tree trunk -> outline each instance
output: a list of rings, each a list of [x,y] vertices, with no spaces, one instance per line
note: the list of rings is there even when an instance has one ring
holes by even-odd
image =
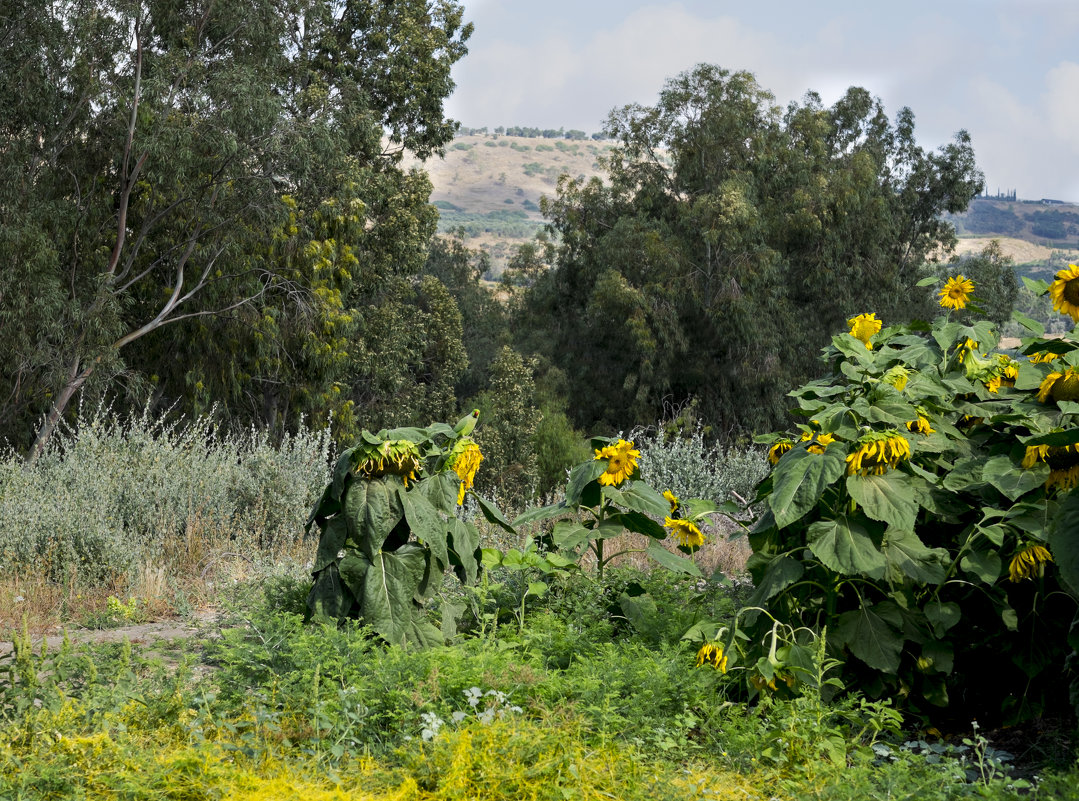
[[[72,359],[68,373],[68,378],[46,416],[39,429],[32,447],[27,457],[27,464],[33,464],[43,452],[66,408],[74,396],[93,372],[96,366],[93,362],[83,370],[79,370],[80,360],[77,356]]]

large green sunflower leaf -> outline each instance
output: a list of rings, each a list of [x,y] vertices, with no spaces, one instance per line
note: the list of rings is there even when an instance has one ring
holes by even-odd
[[[805,569],[801,561],[785,554],[769,560],[759,580],[755,580],[755,590],[745,606],[763,606],[769,600],[801,578]]]
[[[517,517],[512,523],[513,527],[517,528],[530,523],[552,518],[553,517],[570,514],[566,504],[563,500],[560,502],[541,507],[537,507],[527,510]]]
[[[883,398],[868,409],[865,416],[869,422],[875,422],[890,423],[897,427],[902,426],[907,422],[917,419],[918,413],[915,407],[910,404],[894,398]]]
[[[973,575],[986,584],[993,585],[1000,578],[1003,566],[1001,558],[995,550],[987,551],[973,551],[966,554],[960,561],[960,567],[965,571]]]
[[[624,507],[647,515],[661,517],[669,513],[670,509],[669,503],[659,492],[643,481],[631,481],[616,489],[608,487],[603,487],[603,493]]]
[[[336,563],[331,563],[316,574],[314,584],[307,598],[308,617],[319,622],[332,623],[348,615],[355,603],[355,597],[342,580]]]
[[[1011,458],[1005,455],[990,458],[985,464],[982,472],[984,480],[992,485],[1010,500],[1014,501],[1024,494],[1044,484],[1049,474],[1049,466],[1041,462],[1028,469],[1024,469],[1015,465]]]
[[[901,617],[895,607],[881,608],[873,606],[843,613],[839,618],[836,630],[837,639],[848,647],[855,656],[870,667],[893,675],[898,670],[904,639],[897,629],[902,625]]]
[[[402,484],[398,476],[385,476],[369,480],[359,479],[350,484],[344,500],[344,513],[350,536],[359,546],[370,560],[374,560],[386,539],[403,515],[403,511],[396,489]]]
[[[1048,541],[1050,550],[1066,586],[1075,596],[1079,598],[1079,493],[1073,490],[1066,495],[1060,503],[1052,527],[1050,528]]]
[[[1018,369],[1018,374],[1014,386],[1015,390],[1034,390],[1039,389],[1048,372],[1028,362],[1020,362]]]
[[[668,535],[666,529],[656,521],[646,515],[636,511],[633,511],[610,516],[610,520],[622,526],[626,530],[646,535],[654,539],[665,539]]]
[[[421,546],[413,544],[406,544],[393,553],[379,552],[367,571],[363,589],[362,614],[364,621],[371,625],[380,636],[390,643],[404,645],[413,623],[413,598],[424,575],[425,562]]]
[[[906,576],[920,583],[937,585],[944,581],[946,573],[942,563],[947,557],[947,550],[943,548],[928,549],[916,534],[907,530],[888,528],[881,547],[887,564],[888,578],[895,583],[899,583]]]
[[[849,494],[870,518],[886,523],[898,529],[914,530],[918,507],[909,478],[904,474],[891,469],[882,475],[851,475],[847,477],[846,484]]]
[[[412,535],[430,547],[433,554],[439,558],[444,566],[449,563],[446,535],[446,524],[441,513],[436,509],[424,495],[406,490],[403,485],[398,488],[398,498]]]
[[[835,444],[828,447],[823,454],[815,454],[803,449],[797,449],[788,453],[781,459],[772,474],[773,489],[768,501],[778,527],[782,528],[798,520],[814,508],[825,490],[843,474],[845,466],[842,446]]]
[[[474,493],[474,495],[486,520],[493,525],[497,525],[506,531],[511,534],[517,534],[516,530],[503,514],[496,506],[479,495]]]
[[[810,525],[807,531],[808,547],[826,567],[846,575],[865,575],[875,579],[883,578],[885,567],[885,558],[863,527],[857,522],[841,517],[834,520],[823,520]]]
[[[450,564],[454,566],[458,576],[463,583],[471,584],[475,582],[478,576],[479,564],[482,554],[479,548],[479,535],[475,526],[459,519],[455,518],[450,521],[448,528]]]
[[[338,561],[338,555],[344,547],[348,532],[346,522],[343,516],[338,516],[327,521],[321,533],[317,548],[314,564],[311,573],[318,573],[331,563]]]
[[[701,573],[696,564],[691,560],[671,552],[664,548],[657,541],[651,541],[647,549],[647,555],[669,571],[700,577]]]
[[[1048,445],[1058,447],[1062,447],[1074,444],[1079,442],[1079,426],[1068,430],[1033,436],[1026,438],[1019,438],[1023,444],[1028,446],[1039,445]]]
[[[571,471],[566,490],[566,503],[570,506],[577,506],[581,501],[583,492],[587,486],[605,472],[607,467],[606,459],[589,461],[576,466]]]
[[[562,550],[573,550],[590,541],[593,532],[576,521],[558,521],[554,526],[552,533],[552,538],[556,546]]]
[[[961,611],[959,605],[953,602],[945,602],[933,601],[925,605],[923,611],[935,634],[939,638],[943,638],[947,631],[958,623],[961,618]]]

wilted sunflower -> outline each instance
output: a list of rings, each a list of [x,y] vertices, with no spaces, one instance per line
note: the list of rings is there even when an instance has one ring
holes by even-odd
[[[448,457],[447,464],[460,478],[457,501],[458,505],[462,505],[466,491],[472,488],[475,476],[484,457],[481,452],[479,447],[471,437],[463,436],[456,441]]]
[[[822,455],[828,445],[836,441],[836,438],[831,434],[819,434],[806,432],[801,438],[802,441],[815,440],[807,446],[807,452],[815,454]]]
[[[1068,268],[1060,271],[1056,275],[1056,279],[1049,288],[1049,293],[1052,299],[1054,309],[1071,317],[1074,321],[1079,322],[1079,266],[1070,264]]]
[[[992,375],[987,381],[983,382],[988,392],[993,393],[997,393],[1002,385],[1002,380],[1000,375]]]
[[[948,279],[943,289],[939,291],[940,299],[940,306],[955,310],[964,309],[974,289],[974,283],[961,274]]]
[[[850,335],[863,342],[867,349],[872,349],[871,338],[881,330],[882,326],[882,321],[877,319],[875,313],[868,313],[859,315],[855,317],[848,319],[847,324],[851,326]]]
[[[906,428],[913,433],[918,433],[926,435],[936,432],[931,426],[930,422],[925,415],[919,413],[917,419],[906,423]]]
[[[700,530],[694,522],[690,520],[670,518],[672,517],[665,517],[664,526],[673,534],[677,536],[681,545],[686,547],[695,548],[700,547],[704,542],[704,536]]]
[[[1031,363],[1035,364],[1042,363],[1048,363],[1060,358],[1061,354],[1047,351],[1043,351],[1028,355],[1028,357]]]
[[[961,365],[964,361],[967,354],[978,348],[979,343],[967,337],[964,342],[957,346],[958,354],[958,360]]]
[[[781,439],[770,448],[768,455],[768,460],[773,466],[777,464],[781,457],[792,449],[793,445],[792,441],[788,439]]]
[[[722,646],[714,643],[705,643],[698,651],[696,659],[696,666],[699,667],[708,664],[724,673],[727,673],[727,657],[724,653]]]
[[[1079,486],[1079,464],[1067,468],[1053,469],[1050,474],[1044,486],[1046,490],[1057,488],[1063,491],[1067,491]]]
[[[679,509],[680,501],[678,497],[674,495],[671,491],[665,490],[663,493],[663,497],[668,501],[672,513]]]
[[[417,446],[411,441],[402,439],[382,441],[378,446],[365,441],[353,451],[352,460],[355,473],[370,480],[387,475],[399,475],[407,488],[409,480],[416,480],[416,473],[420,468],[420,456]]]
[[[1018,377],[1018,363],[1005,354],[999,354],[998,359],[999,363],[998,367],[1002,385],[1012,387]]]
[[[886,371],[882,377],[883,382],[892,386],[898,391],[902,392],[906,386],[909,376],[909,371],[901,365],[895,365]]]
[[[620,439],[615,445],[609,445],[595,451],[595,460],[605,459],[609,462],[604,473],[599,476],[599,484],[616,487],[629,478],[636,469],[640,451],[633,448],[633,442]]]
[[[1073,367],[1068,367],[1062,372],[1051,372],[1041,383],[1037,397],[1038,401],[1046,403],[1050,397],[1054,401],[1068,400],[1073,401],[1079,400],[1079,370]]]
[[[911,453],[908,441],[895,429],[882,432],[873,432],[865,435],[857,441],[857,448],[846,457],[848,474],[873,475],[883,475],[887,469],[897,467],[900,461],[910,459]]]
[[[1063,491],[1069,490],[1079,485],[1079,443],[1061,446],[1037,445],[1027,446],[1021,465],[1025,469],[1029,469],[1039,462],[1045,462],[1050,468],[1050,474],[1044,485],[1047,490],[1057,488]]]
[[[1036,575],[1041,576],[1044,572],[1044,564],[1054,561],[1050,553],[1043,545],[1031,545],[1018,552],[1013,558],[1009,566],[1009,580],[1016,583],[1024,579],[1031,579]]]
[[[1025,454],[1021,464],[1024,469],[1028,469],[1032,467],[1039,461],[1045,461],[1049,453],[1050,449],[1050,445],[1036,445],[1032,446],[1026,446]]]

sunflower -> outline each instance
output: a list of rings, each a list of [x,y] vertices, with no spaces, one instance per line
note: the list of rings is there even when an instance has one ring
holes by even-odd
[[[1073,367],[1067,367],[1064,372],[1051,372],[1041,383],[1037,396],[1038,401],[1046,403],[1050,397],[1053,401],[1067,400],[1072,401],[1079,400],[1079,370]]]
[[[910,432],[928,435],[936,432],[931,426],[930,422],[925,415],[919,413],[917,419],[906,423],[906,427]]]
[[[412,441],[402,439],[384,441],[377,445],[365,441],[353,451],[352,460],[355,473],[369,480],[387,475],[399,475],[407,488],[410,479],[415,480],[417,471],[421,469],[419,449]]]
[[[664,527],[670,530],[670,533],[678,537],[680,545],[691,548],[697,548],[704,544],[704,535],[692,520],[676,519],[669,517],[665,517]]]
[[[958,360],[961,365],[964,362],[966,355],[979,347],[979,343],[967,337],[965,341],[958,346]]]
[[[998,367],[1002,385],[1012,387],[1018,377],[1018,362],[1013,360],[1005,354],[999,354],[998,359],[999,363]]]
[[[1054,561],[1049,551],[1043,545],[1030,545],[1018,552],[1013,558],[1009,566],[1009,580],[1016,583],[1024,579],[1031,579],[1036,575],[1041,576],[1044,572],[1044,564]]]
[[[943,289],[939,291],[940,299],[939,303],[941,307],[957,310],[965,308],[974,289],[973,282],[961,274],[948,279]]]
[[[1045,462],[1050,468],[1050,474],[1044,485],[1046,490],[1057,488],[1063,491],[1069,490],[1079,485],[1079,443],[1061,446],[1037,445],[1027,446],[1021,465],[1025,470],[1033,467],[1039,462]]]
[[[875,313],[868,313],[859,315],[855,317],[848,319],[847,324],[851,326],[850,335],[863,342],[867,349],[872,349],[871,338],[881,330],[882,326],[882,321],[877,319]]]
[[[983,382],[988,392],[993,393],[997,393],[1002,385],[1002,381],[1001,376],[995,375],[990,377],[988,381]]]
[[[768,460],[773,466],[777,464],[781,457],[792,449],[793,445],[792,441],[788,439],[781,439],[770,448],[768,455]]]
[[[1033,446],[1026,446],[1025,454],[1021,464],[1024,469],[1029,469],[1035,465],[1038,461],[1046,461],[1050,450],[1050,445],[1035,445]]]
[[[1067,269],[1061,270],[1056,275],[1056,279],[1049,288],[1049,293],[1052,299],[1054,310],[1070,316],[1074,321],[1079,322],[1079,266],[1070,264]]]
[[[897,467],[900,461],[910,459],[911,455],[909,443],[896,429],[880,432],[872,432],[863,436],[858,440],[856,449],[846,457],[848,474],[873,475],[883,475],[887,469]]]
[[[666,489],[663,493],[663,497],[667,500],[670,505],[671,511],[673,513],[679,508],[680,502],[679,498],[670,491]]]
[[[617,486],[629,479],[636,469],[640,451],[633,448],[633,442],[619,439],[617,443],[595,450],[595,460],[607,459],[608,463],[606,470],[599,477],[600,485]]]
[[[1062,491],[1066,491],[1074,488],[1079,485],[1079,464],[1067,468],[1053,469],[1050,473],[1049,477],[1044,485],[1046,490],[1058,488]]]
[[[706,664],[710,664],[716,669],[724,673],[727,673],[727,659],[722,646],[714,643],[705,643],[698,651],[696,659],[696,666],[699,667]]]
[[[1028,357],[1031,363],[1035,364],[1042,363],[1048,363],[1060,358],[1061,354],[1047,351],[1042,351],[1029,355]]]
[[[836,441],[835,435],[829,434],[804,434],[801,440],[806,441],[815,438],[815,441],[811,442],[807,447],[807,452],[815,454],[822,455],[828,445]]]
[[[881,378],[883,382],[892,386],[898,391],[902,392],[906,386],[909,376],[909,371],[901,365],[896,365],[888,369]]]
[[[472,488],[475,476],[481,462],[484,458],[477,444],[469,437],[465,436],[457,440],[448,458],[448,466],[460,477],[460,482],[457,501],[458,505],[462,505],[466,491]]]

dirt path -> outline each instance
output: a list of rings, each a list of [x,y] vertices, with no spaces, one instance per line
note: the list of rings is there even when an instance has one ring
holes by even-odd
[[[86,629],[80,628],[68,629],[68,638],[72,644],[121,642],[126,639],[133,644],[148,644],[162,640],[188,639],[206,633],[207,625],[217,620],[217,613],[213,609],[195,613],[190,621],[175,620],[165,620],[107,629]],[[45,637],[48,651],[55,653],[63,644],[63,634],[56,634]],[[0,640],[0,660],[13,652],[14,648],[12,640]],[[33,649],[39,651],[41,643],[41,637],[31,638]]]

